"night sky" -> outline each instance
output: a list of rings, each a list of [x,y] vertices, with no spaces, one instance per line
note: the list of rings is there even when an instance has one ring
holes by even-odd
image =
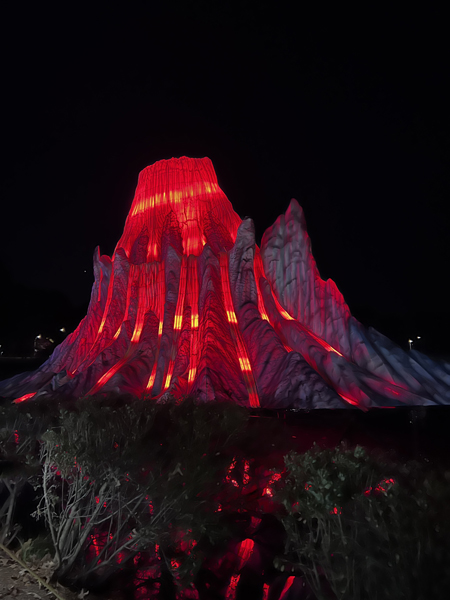
[[[0,342],[20,352],[38,334],[74,326],[85,314],[93,281],[92,256],[95,246],[111,256],[123,229],[140,170],[160,159],[185,155],[212,159],[220,184],[238,214],[254,218],[258,241],[294,196],[304,208],[314,254],[323,279],[333,278],[357,319],[374,326],[406,348],[408,336],[422,336],[416,347],[431,353],[450,355],[447,284],[450,254],[448,236],[450,100],[448,90],[449,45],[446,18],[435,9],[422,6],[421,11],[362,4],[361,12],[347,11],[340,5],[331,13],[326,2],[311,12],[297,10],[301,3],[219,2],[210,1],[111,3],[100,8],[61,4],[60,12],[49,11],[41,3],[2,11],[2,153],[0,233]]]

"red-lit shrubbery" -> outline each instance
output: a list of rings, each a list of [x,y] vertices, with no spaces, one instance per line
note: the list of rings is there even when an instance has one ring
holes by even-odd
[[[446,477],[415,462],[400,464],[381,455],[369,454],[360,446],[352,449],[342,446],[332,450],[324,450],[317,447],[303,454],[291,453],[285,457],[286,477],[275,496],[283,503],[286,513],[282,518],[287,534],[285,553],[277,561],[278,567],[304,575],[318,598],[357,599],[422,599],[447,597],[450,587],[450,579],[446,565],[450,557],[450,525],[447,517],[450,489]]]
[[[115,398],[80,401],[69,409],[38,412],[38,405],[4,411],[3,427],[0,431],[0,535],[12,547],[24,538],[15,509],[24,484],[36,486],[38,521],[47,528],[54,557],[56,579],[79,589],[104,590],[106,586],[136,586],[136,597],[200,597],[244,597],[250,581],[265,597],[278,598],[306,583],[318,599],[443,599],[450,588],[446,566],[450,558],[450,529],[447,513],[450,491],[445,473],[424,463],[404,463],[365,451],[362,447],[326,450],[316,447],[306,453],[287,452],[292,443],[282,422],[275,419],[250,419],[247,411],[235,405],[170,400],[163,404]]]

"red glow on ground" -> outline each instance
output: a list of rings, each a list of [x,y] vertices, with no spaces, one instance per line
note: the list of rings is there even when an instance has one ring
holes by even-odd
[[[94,534],[91,535],[92,543],[96,556],[98,557],[100,553],[99,543],[98,538],[98,536]]]
[[[237,488],[239,487],[239,483],[232,476],[232,474],[236,467],[236,458],[233,458],[233,459],[228,469],[227,474],[225,478],[226,481],[230,483],[235,487]]]
[[[236,458],[234,457],[228,469],[226,479],[228,481],[230,481],[232,471],[235,469],[236,465]]]
[[[247,485],[250,481],[250,477],[249,472],[250,468],[250,464],[248,460],[244,460],[244,470],[243,481],[244,485]]]
[[[230,583],[227,590],[226,596],[226,600],[234,600],[236,595],[236,589],[240,579],[240,574],[236,574],[238,575],[233,575],[230,580]]]
[[[239,558],[239,562],[237,570],[240,571],[247,562],[251,556],[253,552],[254,548],[254,540],[248,538],[239,543],[237,550],[237,554]]]
[[[279,598],[279,600],[282,600],[286,597],[289,590],[293,584],[295,579],[295,576],[289,576],[284,586],[281,594]]]
[[[370,487],[364,491],[364,495],[369,496],[373,494],[375,495],[379,495],[381,493],[387,493],[388,490],[396,483],[394,478],[388,478],[390,479],[385,479],[380,482],[375,488]]]
[[[264,496],[273,497],[274,493],[272,487],[269,486],[271,486],[277,481],[281,479],[281,474],[279,473],[274,473],[269,480],[268,484],[263,490],[262,495]]]

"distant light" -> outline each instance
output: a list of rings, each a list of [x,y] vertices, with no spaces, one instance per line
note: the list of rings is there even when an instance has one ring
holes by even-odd
[[[412,341],[414,340],[410,339],[408,341],[410,344],[414,342]]]
[[[421,339],[421,336],[417,336],[417,339]]]
[[[66,330],[65,327],[61,327],[59,331],[65,333]]]
[[[84,270],[84,273],[88,272],[86,271],[88,270]]]
[[[41,337],[41,334],[40,334],[36,336],[37,339],[41,339],[42,335]]]
[[[52,343],[54,343],[54,340],[50,338],[49,337],[49,341]]]

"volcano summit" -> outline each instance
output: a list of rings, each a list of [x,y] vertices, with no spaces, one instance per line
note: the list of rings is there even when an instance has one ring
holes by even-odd
[[[241,220],[220,188],[210,159],[181,158],[156,162],[140,173],[135,196],[121,237],[111,258],[100,254],[98,247],[94,255],[94,281],[87,316],[36,372],[22,374],[0,383],[0,395],[18,402],[41,397],[77,397],[114,391],[155,399],[168,392],[178,398],[190,393],[205,401],[225,398],[253,408],[328,408],[450,404],[450,364],[435,362],[417,351],[406,352],[372,328],[367,329],[354,318],[334,282],[321,279],[314,260],[301,206],[293,199],[287,211],[264,234],[260,249],[256,245],[252,219]]]

